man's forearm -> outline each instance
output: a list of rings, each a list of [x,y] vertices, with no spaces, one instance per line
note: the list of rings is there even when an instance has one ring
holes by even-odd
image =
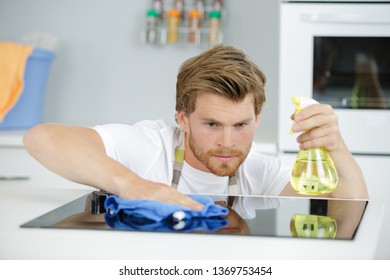
[[[118,188],[115,184],[119,176],[124,175],[130,171],[119,163],[106,156],[103,144],[97,133],[92,129],[61,125],[38,125],[26,133],[23,140],[26,148],[29,153],[44,166],[51,171],[69,180],[79,183],[103,189],[111,193],[116,194],[120,192]],[[132,174],[126,174],[131,179]]]
[[[339,182],[337,187],[332,194],[333,197],[342,198],[368,199],[368,194],[367,189],[364,177],[360,167],[357,163],[353,156],[345,145],[345,143],[339,150],[330,153],[335,165],[338,172],[339,178]]]

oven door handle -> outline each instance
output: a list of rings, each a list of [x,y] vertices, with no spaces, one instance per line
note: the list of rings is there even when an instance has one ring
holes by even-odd
[[[365,15],[359,14],[336,14],[314,13],[302,13],[300,16],[300,20],[304,22],[317,23],[342,23],[349,24],[347,23],[358,24],[390,24],[390,17],[381,17],[380,15],[373,17],[369,17]]]

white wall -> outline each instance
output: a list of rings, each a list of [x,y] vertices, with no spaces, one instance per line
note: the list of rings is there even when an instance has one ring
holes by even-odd
[[[52,65],[46,93],[44,118],[48,122],[57,122],[87,125],[110,122],[124,122],[131,123],[141,119],[163,118],[174,124],[175,88],[176,76],[179,65],[186,59],[203,51],[205,47],[189,47],[167,46],[161,48],[142,45],[140,41],[140,32],[144,24],[144,16],[151,0],[115,0],[111,1],[95,0],[33,0],[0,0],[0,41],[19,41],[24,36],[39,32],[51,34],[58,39],[59,45],[56,58]],[[266,74],[268,79],[266,90],[268,100],[263,116],[263,120],[255,140],[276,140],[277,126],[277,114],[279,1],[240,0],[242,1],[226,0],[227,20],[224,24],[224,43],[232,45],[245,51],[253,61],[259,65]]]

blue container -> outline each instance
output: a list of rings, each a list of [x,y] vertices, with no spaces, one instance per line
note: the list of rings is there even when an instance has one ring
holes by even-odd
[[[2,123],[0,121],[0,130],[9,129],[24,129],[29,128],[43,121],[43,115],[44,97],[47,80],[52,60],[54,59],[54,53],[50,51],[41,49],[34,49],[29,57],[25,68],[24,79],[24,89],[19,99],[15,105],[6,115]]]

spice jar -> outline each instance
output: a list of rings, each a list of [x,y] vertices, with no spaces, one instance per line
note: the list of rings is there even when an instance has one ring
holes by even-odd
[[[201,13],[199,10],[195,9],[191,9],[188,14],[189,20],[189,35],[188,39],[189,43],[194,44],[199,44],[200,40],[200,29],[201,17]]]
[[[147,20],[146,35],[146,42],[150,44],[153,44],[157,43],[157,25],[158,17],[159,15],[157,11],[153,9],[150,9],[147,13],[146,18],[147,16],[146,22]]]
[[[212,46],[216,45],[216,44],[220,43],[220,29],[221,13],[220,11],[216,11],[214,10],[209,12],[209,45]]]
[[[178,42],[179,36],[180,13],[178,10],[174,9],[170,9],[167,13],[167,42],[170,44],[175,44]]]

